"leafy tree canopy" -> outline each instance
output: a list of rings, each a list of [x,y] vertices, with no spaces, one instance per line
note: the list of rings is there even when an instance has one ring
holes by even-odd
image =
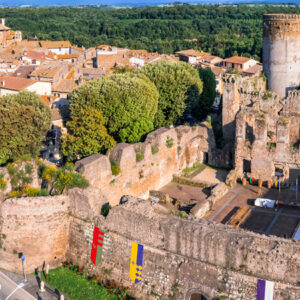
[[[0,98],[0,164],[4,164],[9,160],[15,160],[25,155],[30,155],[37,156],[41,147],[42,140],[49,128],[51,123],[51,113],[49,107],[44,104],[38,95],[34,93],[26,91],[23,91],[17,94],[4,96]]]
[[[153,123],[151,121],[145,120],[142,120],[134,122],[125,128],[121,129],[119,133],[119,137],[121,142],[136,143],[137,143],[144,139],[145,136],[154,129]]]
[[[70,94],[70,105],[71,115],[73,119],[80,116],[81,110],[87,110],[94,108],[102,112],[108,132],[112,136],[117,138],[120,129],[124,128],[133,122],[143,119],[153,121],[155,115],[157,111],[158,99],[158,92],[155,86],[144,76],[139,76],[130,73],[116,74],[109,77],[102,77],[91,81],[79,87]]]
[[[185,111],[189,111],[199,100],[199,97],[202,91],[202,81],[200,80],[198,72],[188,64],[184,62],[179,62],[161,61],[163,62],[154,63],[145,65],[141,71],[145,75],[155,84],[159,92],[158,109],[154,121],[155,128],[176,124],[178,119]]]
[[[296,6],[252,5],[254,6],[240,5],[181,5],[169,7],[148,7],[105,10],[93,8],[57,7],[19,8],[1,8],[1,16],[5,18],[8,26],[15,30],[22,30],[24,38],[37,36],[40,40],[69,40],[76,45],[88,47],[94,47],[100,44],[106,44],[133,49],[144,49],[155,52],[164,53],[173,53],[180,50],[192,48],[199,49],[223,57],[229,57],[235,54],[246,56],[252,56],[257,59],[261,59],[262,39],[262,16],[266,13],[300,13],[300,7]]]
[[[70,133],[65,136],[62,141],[62,154],[67,157],[68,160],[72,161],[86,157],[96,153],[103,153],[107,150],[111,149],[116,143],[114,139],[108,134],[106,129],[104,125],[105,122],[101,112],[94,108],[87,110],[81,109],[77,116],[74,117],[73,120],[67,123]]]

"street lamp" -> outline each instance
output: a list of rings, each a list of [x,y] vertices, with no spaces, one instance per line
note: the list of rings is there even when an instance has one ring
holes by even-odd
[[[25,270],[25,256],[21,251],[19,254],[18,252],[18,257],[21,259],[22,263],[22,267],[24,279],[24,282],[28,281],[27,280]]]

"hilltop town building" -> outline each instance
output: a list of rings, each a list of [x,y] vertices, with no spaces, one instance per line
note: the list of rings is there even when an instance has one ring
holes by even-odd
[[[15,42],[19,42],[22,41],[22,32],[20,31],[11,31],[9,27],[5,26],[5,19],[3,18],[1,19],[0,30],[0,47],[5,47]]]

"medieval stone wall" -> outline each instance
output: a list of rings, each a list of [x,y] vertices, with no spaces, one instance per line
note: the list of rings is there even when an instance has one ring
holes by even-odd
[[[96,274],[102,278],[113,279],[130,288],[130,292],[138,299],[157,299],[157,295],[164,299],[189,299],[192,292],[196,291],[210,299],[217,297],[240,299],[255,299],[257,278],[273,281],[275,285],[274,296],[275,300],[300,299],[300,289],[298,283],[300,276],[300,243],[290,240],[264,236],[194,218],[184,219],[169,215],[167,210],[158,204],[151,205],[149,201],[128,196],[123,198],[124,204],[113,207],[106,219],[97,212],[104,199],[100,191],[92,187],[84,192],[76,188],[67,196],[10,199],[1,204],[1,234],[0,267],[13,271],[22,272],[21,263],[17,256],[17,252],[23,252],[26,257],[26,272],[31,272],[37,267],[41,268],[44,261],[54,267],[63,261],[68,260],[85,267],[90,275]],[[129,275],[131,244],[133,241],[144,245],[142,279],[139,284],[132,284]],[[98,267],[92,264],[90,258],[93,230],[95,225],[105,232],[102,260]]]
[[[215,146],[213,132],[207,123],[203,123],[199,126],[190,127],[188,126],[181,126],[174,128],[161,128],[149,134],[145,142],[136,144],[129,144],[121,143],[111,150],[108,155],[93,155],[77,162],[75,166],[89,181],[91,185],[100,189],[110,205],[114,205],[118,204],[121,197],[125,194],[135,195],[144,198],[148,198],[150,190],[157,190],[168,183],[172,181],[172,176],[184,168],[198,162],[205,162],[215,165],[217,157],[213,156],[212,150]],[[121,168],[121,173],[115,177],[112,173],[110,160],[112,160]]]
[[[113,208],[107,218],[95,216],[93,220],[85,221],[74,211],[70,232],[70,245],[67,258],[78,264],[86,266],[91,274],[99,275],[119,281],[123,284],[131,287],[131,293],[139,299],[156,299],[157,295],[164,299],[190,299],[191,291],[198,291],[209,299],[222,296],[226,299],[254,299],[256,295],[256,286],[258,277],[275,283],[274,299],[300,299],[300,288],[296,285],[300,277],[300,243],[273,237],[263,236],[228,227],[221,224],[209,223],[203,220],[198,221],[194,219],[184,220],[164,213],[159,204],[151,205],[148,201],[127,197],[128,202]],[[143,258],[142,281],[135,285],[131,283],[129,276],[131,245],[133,241],[142,244],[144,248]],[[105,232],[102,261],[96,268],[90,261],[90,254],[93,230],[94,224]]]
[[[236,128],[236,122],[235,122],[237,113],[240,111],[241,106],[246,105],[251,105],[261,94],[265,93],[266,89],[266,83],[261,76],[248,77],[244,77],[237,75],[225,74],[223,78],[224,86],[223,90],[222,103],[222,117],[223,135],[225,140],[233,146],[234,144],[234,139]]]
[[[26,272],[33,272],[36,267],[40,267],[44,260],[52,265],[50,266],[55,266],[65,259],[65,253],[68,246],[68,241],[70,217],[68,216],[69,202],[68,196],[61,195],[59,196],[47,197],[21,198],[7,199],[0,203],[0,268],[16,272],[22,272],[22,266],[21,261],[18,257],[18,252],[24,252],[26,259]]]
[[[286,99],[282,100],[278,96],[269,94],[269,97],[262,96],[255,101],[252,106],[242,106],[236,118],[236,122],[237,126],[236,131],[235,158],[235,168],[240,177],[245,171],[250,176],[264,180],[275,180],[275,172],[276,166],[281,168],[283,173],[282,181],[292,181],[296,178],[291,178],[290,173],[290,169],[299,169],[300,165],[300,152],[299,148],[300,136],[300,130],[299,126],[300,120],[300,105],[299,107],[300,93],[297,91],[291,91]],[[251,164],[250,170],[245,169],[245,159]],[[290,182],[292,185],[296,182]]]

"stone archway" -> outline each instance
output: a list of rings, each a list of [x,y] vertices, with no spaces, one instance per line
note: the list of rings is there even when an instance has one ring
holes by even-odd
[[[198,289],[191,289],[191,291],[190,289],[186,295],[186,300],[209,300],[210,298],[200,290]]]

